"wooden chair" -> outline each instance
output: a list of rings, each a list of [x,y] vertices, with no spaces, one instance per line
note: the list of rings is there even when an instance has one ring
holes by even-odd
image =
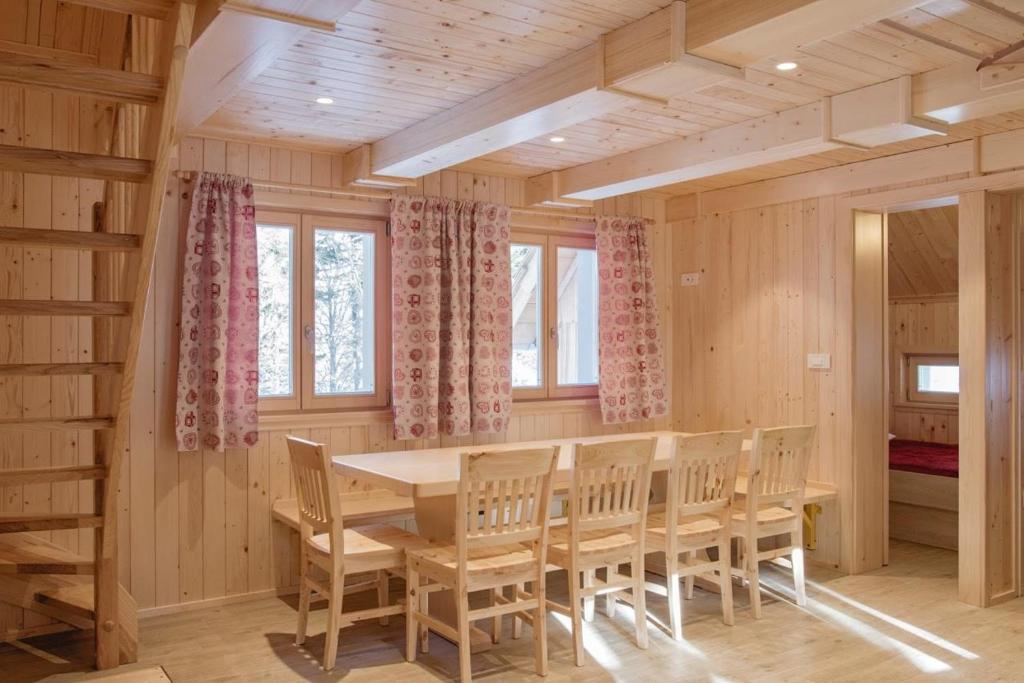
[[[648,552],[662,551],[666,557],[667,594],[672,637],[682,641],[682,622],[680,578],[686,578],[686,599],[692,598],[694,576],[707,572],[715,572],[721,590],[723,621],[728,625],[734,624],[731,573],[731,524],[737,468],[743,441],[741,431],[709,433],[677,438],[674,444],[667,484],[667,500],[663,510],[650,512],[647,521],[646,540]],[[696,555],[712,547],[718,548],[718,559],[701,561]],[[686,553],[684,564],[680,566],[680,553]]]
[[[547,674],[545,587],[546,553],[553,474],[557,465],[557,450],[551,447],[505,452],[463,453],[461,457],[454,544],[436,545],[409,551],[407,570],[407,660],[415,661],[419,627],[433,630],[456,643],[459,650],[459,668],[462,681],[471,680],[471,654],[470,625],[474,620],[493,619],[492,638],[497,642],[501,627],[501,617],[507,614],[518,614],[533,625],[536,673]],[[457,607],[457,629],[429,616],[429,592],[453,588]],[[489,590],[492,605],[474,610],[469,609],[469,592]],[[532,593],[516,590],[510,600],[499,593],[502,587],[532,582]]]
[[[803,505],[809,456],[809,448],[815,433],[815,425],[755,429],[749,467],[746,498],[743,512],[734,513],[732,535],[740,539],[739,550],[742,558],[739,569],[733,572],[744,577],[748,584],[753,618],[761,618],[761,609],[758,562],[789,555],[791,559],[797,604],[802,606],[806,604],[803,547]],[[788,534],[789,544],[759,552],[758,539]]]
[[[615,603],[624,589],[631,589],[635,618],[637,645],[642,649],[649,647],[646,623],[644,565],[645,539],[644,535],[656,438],[576,446],[570,487],[568,524],[551,529],[548,562],[568,571],[570,602],[568,606],[549,601],[550,608],[569,615],[571,619],[574,653],[577,666],[583,666],[582,624],[583,601],[602,594],[607,595],[606,610],[609,616],[614,614]],[[617,568],[624,563],[631,563],[631,577],[620,575]],[[607,575],[603,582],[594,575],[594,569],[607,567]]]
[[[403,613],[404,605],[388,605],[388,582],[391,575],[403,575],[406,549],[427,545],[425,540],[396,527],[380,524],[343,528],[342,502],[336,478],[330,470],[330,463],[322,445],[293,437],[287,437],[296,487],[300,518],[300,556],[301,562],[300,597],[296,644],[301,645],[305,639],[310,603],[313,591],[328,599],[328,612],[323,665],[325,670],[333,670],[336,660],[339,629],[355,621],[373,618],[384,620],[390,615]],[[344,594],[376,589],[378,593],[378,607],[341,614]],[[357,572],[375,572],[377,578],[345,587],[345,576]],[[325,580],[312,576],[314,567],[326,573]]]

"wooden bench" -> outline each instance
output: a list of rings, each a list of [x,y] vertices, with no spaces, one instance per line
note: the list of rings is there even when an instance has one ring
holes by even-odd
[[[371,490],[346,492],[341,494],[344,523],[345,527],[378,523],[403,522],[414,519],[414,504],[412,498],[398,495],[387,490]],[[297,532],[299,528],[299,516],[297,498],[276,500],[272,505],[272,518]]]

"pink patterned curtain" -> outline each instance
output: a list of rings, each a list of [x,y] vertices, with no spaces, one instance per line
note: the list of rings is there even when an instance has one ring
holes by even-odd
[[[604,424],[622,423],[664,416],[668,413],[667,380],[663,357],[663,343],[657,306],[652,260],[648,245],[644,219],[639,218],[599,216],[596,223],[596,238],[599,280],[599,394]]]
[[[511,406],[511,294],[509,208],[489,203],[418,197],[399,197],[392,201],[393,389],[394,431],[396,439],[434,438],[440,433],[454,436],[505,431]]]
[[[257,246],[252,184],[247,179],[226,175],[203,173],[197,181],[193,194],[187,230],[183,273],[176,423],[178,451],[194,451],[202,448],[223,451],[225,447],[245,447],[254,445],[258,439],[257,412],[258,384],[258,314]]]

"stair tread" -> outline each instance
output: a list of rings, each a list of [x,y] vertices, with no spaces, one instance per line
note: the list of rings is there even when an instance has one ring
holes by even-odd
[[[123,371],[123,364],[117,362],[69,363],[35,363],[13,364],[0,364],[0,376],[50,376],[73,375],[101,375],[118,374]]]
[[[147,180],[152,170],[152,163],[147,160],[105,155],[6,145],[0,145],[0,170],[65,176],[131,182],[143,182]]]
[[[93,563],[91,559],[62,548],[33,534],[22,533],[0,536],[0,575],[22,573],[25,568],[36,569],[59,565],[65,565],[72,568],[87,569],[91,570]],[[89,573],[84,570],[71,573]]]
[[[24,299],[0,299],[0,315],[65,316],[127,316],[131,311],[131,304],[127,302],[106,302],[42,299],[38,300]]]
[[[33,531],[85,528],[94,528],[102,525],[102,517],[93,513],[51,513],[0,513],[0,533],[17,533]]]
[[[0,81],[25,86],[72,93],[84,94],[117,101],[140,104],[155,104],[164,90],[161,78],[146,74],[95,67],[60,60],[32,57],[15,53],[0,51]]]
[[[9,227],[0,227],[0,244],[27,246],[34,246],[44,248],[65,248],[86,249],[98,251],[126,251],[139,249],[141,242],[140,236],[132,234],[62,230]]]
[[[102,465],[72,465],[66,466],[31,468],[17,468],[0,470],[0,486],[8,486],[18,484],[70,481],[81,481],[104,478],[106,471]]]
[[[95,430],[113,428],[116,419],[112,416],[68,416],[66,417],[10,418],[0,419],[0,431],[17,431],[22,430],[26,431]]]

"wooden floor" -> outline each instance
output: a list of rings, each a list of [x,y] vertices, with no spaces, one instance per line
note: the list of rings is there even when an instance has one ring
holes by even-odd
[[[858,681],[956,679],[993,681],[1024,679],[1024,599],[983,611],[956,602],[956,553],[894,541],[889,568],[850,578],[817,567],[809,571],[809,605],[804,611],[785,601],[766,601],[763,620],[753,622],[746,607],[745,591],[739,591],[736,626],[724,627],[719,618],[717,597],[701,592],[684,605],[684,643],[675,643],[662,631],[652,630],[650,651],[642,652],[633,647],[629,609],[621,607],[614,621],[601,614],[584,631],[588,662],[582,670],[573,666],[571,642],[562,617],[550,616],[549,636],[551,661],[550,681],[650,680],[655,676],[670,676],[672,681]],[[140,664],[162,666],[174,683],[202,681],[425,681],[453,679],[458,664],[453,646],[432,635],[431,652],[412,665],[403,661],[403,618],[393,618],[388,628],[369,621],[343,632],[336,671],[326,675],[317,665],[323,649],[324,610],[314,611],[305,649],[294,646],[295,600],[269,599],[143,620],[141,625]],[[87,667],[88,647],[56,635],[35,638],[25,650],[0,644],[0,679],[6,683],[43,680],[49,675]],[[534,680],[530,637],[512,641],[506,620],[506,638],[492,652],[473,657],[474,677],[485,681]],[[664,599],[650,594],[648,602],[656,618],[667,621]],[[784,588],[790,584],[786,570],[766,571],[769,583]],[[552,586],[557,595],[564,593],[564,579]]]

